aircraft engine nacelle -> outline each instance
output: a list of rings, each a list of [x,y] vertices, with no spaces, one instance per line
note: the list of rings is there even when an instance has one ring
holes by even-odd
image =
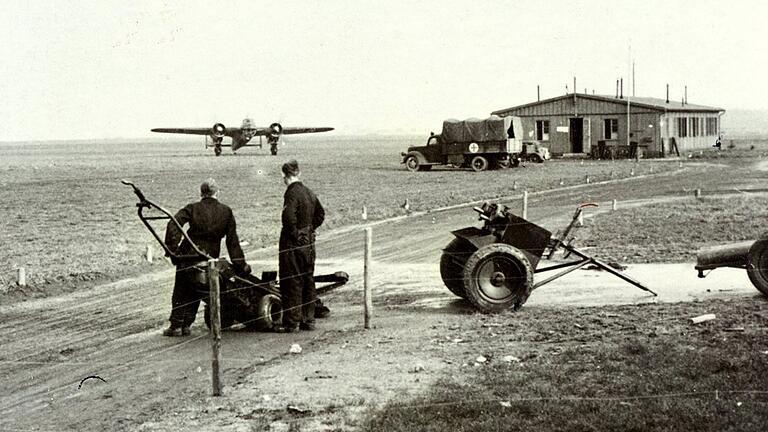
[[[211,136],[217,138],[221,138],[225,136],[225,132],[226,130],[225,126],[221,123],[217,123],[212,126],[211,131]]]
[[[279,139],[282,134],[283,128],[281,124],[279,123],[272,123],[269,127],[269,136],[272,140],[276,140]]]

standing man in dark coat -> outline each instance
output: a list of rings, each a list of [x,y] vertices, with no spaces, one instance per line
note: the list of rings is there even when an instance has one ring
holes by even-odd
[[[199,249],[213,258],[219,258],[222,237],[226,237],[226,244],[230,259],[236,270],[242,273],[250,273],[250,267],[245,261],[236,230],[236,222],[231,208],[218,201],[218,187],[214,179],[208,179],[200,185],[201,200],[187,205],[175,214],[175,218],[182,227],[189,222],[188,236]],[[197,257],[193,247],[183,236],[178,227],[171,221],[167,224],[165,244],[175,255],[190,257],[173,261],[177,268],[172,299],[172,311],[169,319],[170,325],[162,334],[166,336],[185,336],[190,334],[190,326],[194,322],[201,298],[200,292],[208,291],[207,284],[202,277],[202,269],[195,264],[205,263],[205,257]]]
[[[280,283],[283,311],[283,324],[275,326],[275,331],[281,333],[292,333],[300,330],[315,330],[315,304],[317,297],[314,279],[315,247],[315,230],[323,223],[325,215],[324,209],[315,194],[299,180],[300,171],[297,160],[292,160],[282,165],[283,180],[287,187],[284,197],[284,206],[282,212],[282,227],[279,243],[279,263]]]

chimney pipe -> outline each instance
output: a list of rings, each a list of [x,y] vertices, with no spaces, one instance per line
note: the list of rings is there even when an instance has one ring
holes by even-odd
[[[537,85],[537,101],[540,101],[540,87],[541,86]]]
[[[687,104],[687,85],[685,86],[684,95],[684,100],[685,102],[683,103]]]
[[[620,85],[620,94],[619,98],[622,99],[623,99],[623,76],[620,80],[621,84]]]
[[[619,81],[617,78],[616,83],[616,91],[615,98],[618,98],[619,94]]]
[[[669,84],[666,84],[666,102],[668,105],[669,101]]]
[[[573,80],[573,93],[576,93],[577,91],[576,81],[576,77],[574,75]]]

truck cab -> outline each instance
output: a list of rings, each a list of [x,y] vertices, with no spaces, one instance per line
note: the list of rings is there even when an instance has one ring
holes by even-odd
[[[536,141],[523,141],[521,151],[519,155],[520,159],[524,161],[528,161],[538,163],[542,163],[546,160],[551,159],[550,153],[547,147],[545,147]]]

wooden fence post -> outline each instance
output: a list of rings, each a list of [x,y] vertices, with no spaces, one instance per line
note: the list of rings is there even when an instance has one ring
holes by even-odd
[[[368,226],[365,230],[364,268],[364,328],[369,330],[370,326],[372,308],[371,283],[371,266],[372,244],[372,228]]]
[[[523,219],[527,219],[528,213],[528,192],[527,190],[523,192],[522,203],[522,217]]]
[[[17,284],[20,286],[26,286],[26,275],[25,268],[20,266],[17,270],[17,276],[18,276],[17,280]]]
[[[700,199],[701,197],[701,189],[697,188],[696,190],[695,188],[695,197],[696,199]]]
[[[612,201],[612,211],[616,211],[617,209],[617,201],[618,200],[614,199]]]
[[[221,396],[220,363],[221,335],[220,296],[219,274],[216,265],[217,259],[210,259],[208,262],[207,274],[208,272],[209,293],[210,297],[209,302],[212,343],[212,380],[213,396]]]
[[[145,255],[147,262],[152,263],[153,261],[153,250],[151,246],[149,245],[147,245],[146,250],[146,255]]]

